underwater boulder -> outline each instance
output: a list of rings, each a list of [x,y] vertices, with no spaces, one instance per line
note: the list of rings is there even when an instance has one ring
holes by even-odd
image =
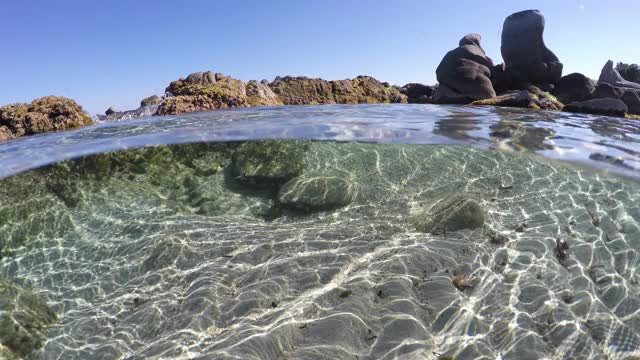
[[[462,194],[455,194],[450,196],[443,198],[434,204],[429,210],[421,209],[410,217],[409,222],[420,232],[436,234],[441,234],[466,229],[475,229],[484,225],[484,212],[481,206],[469,196]]]
[[[322,171],[318,170],[305,173],[298,177],[292,179],[282,186],[279,192],[278,199],[283,206],[292,209],[306,212],[328,210],[339,208],[350,204],[354,199],[357,192],[356,185],[349,178],[349,174],[345,172],[337,170]]]
[[[249,141],[239,146],[232,156],[231,167],[232,174],[235,180],[256,188],[269,188],[278,187],[286,182],[302,173],[304,166],[304,156],[309,147],[308,142],[296,140],[263,140],[261,141]]]
[[[34,350],[43,346],[48,327],[57,321],[56,315],[48,306],[45,298],[6,280],[0,280],[0,356],[4,353],[14,354],[16,358],[25,357]]]

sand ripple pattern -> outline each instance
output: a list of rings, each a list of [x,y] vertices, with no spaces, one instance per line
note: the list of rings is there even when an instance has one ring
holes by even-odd
[[[13,199],[13,203],[0,202],[0,212],[16,211],[30,201],[44,202],[23,222],[2,224],[0,233],[30,237],[26,245],[0,261],[0,275],[43,290],[61,321],[49,333],[47,344],[32,359],[136,359],[159,358],[234,359],[472,359],[623,359],[640,357],[640,260],[640,186],[633,182],[522,155],[480,150],[465,146],[313,143],[305,161],[309,170],[337,169],[348,173],[359,188],[354,203],[339,210],[300,216],[289,216],[268,222],[254,216],[249,209],[266,200],[221,190],[228,199],[224,214],[216,216],[199,215],[185,206],[173,206],[158,188],[137,179],[114,179],[98,192],[86,191],[83,204],[72,210],[50,194]],[[463,192],[475,196],[486,211],[486,226],[509,237],[506,245],[494,245],[486,236],[487,229],[469,230],[437,236],[415,232],[406,221],[412,212],[446,194]],[[556,237],[570,242],[569,257],[561,263],[555,253]],[[461,292],[452,283],[453,275],[468,274],[473,286]],[[515,232],[516,224],[527,223],[527,232]],[[590,212],[601,217],[600,226],[594,226]]]

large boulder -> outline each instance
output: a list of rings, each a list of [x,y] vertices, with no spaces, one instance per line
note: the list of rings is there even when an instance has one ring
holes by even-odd
[[[474,200],[470,197],[464,194],[455,194],[443,198],[438,201],[429,209],[421,209],[415,213],[410,218],[410,222],[418,231],[426,233],[441,234],[466,229],[475,229],[484,226],[484,212],[481,206]]]
[[[600,82],[597,86],[592,98],[595,99],[615,99],[622,100],[628,108],[628,112],[632,114],[640,114],[640,89],[628,88],[615,86],[605,82]]]
[[[288,76],[284,77],[276,77],[274,81],[270,84],[271,89],[277,94],[285,105],[305,105],[328,104],[334,104],[335,100],[333,93],[333,86],[329,81],[321,79],[314,79],[306,77],[295,77]]]
[[[486,56],[485,52],[480,45],[481,36],[477,34],[469,34],[462,38],[459,43],[459,47],[447,53],[436,70],[437,78],[439,82],[439,86],[433,97],[433,101],[437,103],[469,103],[476,100],[491,98],[496,96],[491,80],[491,69],[494,66],[492,60]]]
[[[231,170],[234,179],[240,182],[255,188],[277,189],[280,186],[291,179],[301,174],[304,168],[304,157],[309,145],[307,142],[296,140],[263,140],[261,141],[251,141],[243,143],[232,155]]]
[[[636,89],[640,89],[640,84],[625,80],[620,74],[614,67],[613,61],[609,60],[605,65],[602,70],[599,78],[599,82],[603,83],[607,83],[617,87]]]
[[[347,173],[337,170],[327,170],[325,171],[312,171],[292,179],[283,185],[279,192],[278,197],[279,203],[288,208],[305,212],[329,210],[345,206],[352,202],[356,193],[356,186],[349,178]]]
[[[140,107],[153,106],[158,105],[162,102],[163,98],[157,95],[152,95],[141,100]]]
[[[403,94],[407,96],[407,100],[409,104],[416,103],[420,104],[425,103],[429,103],[434,92],[435,87],[416,83],[408,83],[398,90]]]
[[[579,102],[570,103],[561,110],[569,112],[593,114],[610,116],[625,117],[625,114],[629,112],[627,105],[622,100],[609,98],[605,98],[601,99],[595,99]]]
[[[51,96],[46,96],[35,100],[29,104],[13,104],[0,107],[0,139],[5,138],[12,138],[54,131],[59,131],[77,128],[93,124],[93,122],[86,112],[74,100],[63,97]]]
[[[487,105],[505,107],[513,107],[528,108],[538,110],[561,110],[565,106],[554,97],[554,96],[542,91],[535,86],[531,86],[528,90],[510,92],[490,99],[480,100],[473,102],[472,105]]]
[[[545,18],[539,10],[527,10],[510,15],[505,21],[502,33],[501,52],[512,83],[512,89],[527,89],[531,84],[547,91],[552,89],[553,85],[559,81],[562,75],[562,64],[554,53],[546,47],[543,37],[545,25]]]
[[[264,80],[258,83],[255,79],[246,83],[246,93],[249,106],[266,106],[283,105],[282,101],[278,97],[269,86],[268,81]]]
[[[572,73],[561,78],[557,83],[552,93],[563,103],[569,103],[579,101],[583,101],[591,99],[596,90],[596,81],[593,80],[580,73]]]
[[[20,358],[27,357],[33,350],[43,347],[48,327],[57,321],[56,315],[48,306],[45,298],[6,280],[0,280],[0,356]]]

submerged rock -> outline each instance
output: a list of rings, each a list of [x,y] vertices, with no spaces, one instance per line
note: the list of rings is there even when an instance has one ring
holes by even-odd
[[[25,357],[35,350],[43,346],[45,340],[47,328],[58,320],[55,314],[47,305],[46,299],[30,291],[5,280],[0,280],[0,345],[0,356],[5,354],[19,358]]]
[[[539,10],[526,10],[511,15],[505,20],[502,33],[501,50],[502,56],[505,62],[505,67],[511,79],[513,89],[525,89],[532,85],[537,86],[544,90],[549,90],[561,79],[563,65],[554,53],[546,47],[543,37],[545,25],[545,18]]]
[[[486,105],[512,107],[527,108],[539,110],[561,110],[563,106],[555,97],[546,92],[542,91],[536,87],[532,86],[528,90],[524,90],[519,92],[514,92],[502,95],[489,99],[476,101],[471,104],[474,105]]]
[[[51,96],[47,96],[35,100],[29,104],[13,104],[0,107],[0,139],[8,139],[48,132],[66,130],[94,124],[93,122],[80,105],[73,100],[63,97]]]
[[[469,34],[462,38],[459,43],[459,47],[447,53],[437,68],[436,73],[439,84],[438,88],[433,96],[433,101],[437,103],[451,103],[460,104],[469,103],[475,100],[480,100],[495,97],[496,95],[491,80],[491,68],[493,68],[493,62],[486,56],[485,52],[480,45],[481,36],[478,34]]]
[[[607,98],[602,99],[594,99],[581,102],[575,102],[567,105],[561,110],[569,112],[582,113],[611,116],[624,117],[629,110],[623,101],[617,99]]]
[[[572,73],[561,78],[556,85],[553,91],[553,93],[558,99],[564,103],[570,103],[572,102],[590,100],[596,90],[596,81],[593,80],[580,73]]]
[[[283,206],[293,209],[307,212],[319,210],[329,210],[345,206],[349,204],[354,200],[356,193],[356,185],[351,181],[347,173],[337,170],[331,170],[329,171],[312,171],[292,179],[282,186],[279,192],[278,199]]]
[[[484,222],[484,212],[481,206],[475,201],[466,195],[462,194],[455,194],[444,198],[435,203],[429,210],[422,209],[410,217],[410,222],[419,232],[438,234],[466,229],[474,229],[483,226]]]
[[[293,178],[301,174],[304,168],[304,156],[309,146],[307,142],[296,140],[265,140],[246,142],[239,146],[232,156],[231,166],[232,174],[235,179],[243,183],[249,184],[257,188],[269,188],[278,187]]]
[[[599,78],[599,82],[603,83],[607,83],[617,87],[637,89],[640,89],[640,84],[629,81],[624,79],[620,74],[614,67],[613,61],[609,60],[602,69],[601,74]]]

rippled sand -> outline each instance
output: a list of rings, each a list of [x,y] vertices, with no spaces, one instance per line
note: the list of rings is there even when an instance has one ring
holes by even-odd
[[[50,331],[45,346],[31,355],[33,359],[132,359],[161,358],[248,359],[508,359],[572,358],[597,359],[640,358],[640,263],[640,184],[522,155],[480,150],[465,146],[313,143],[305,159],[305,170],[337,169],[349,173],[359,192],[351,205],[340,209],[303,215],[290,213],[269,222],[262,215],[272,202],[266,195],[229,187],[224,172],[195,176],[198,191],[183,186],[184,164],[165,164],[163,171],[113,177],[97,185],[95,179],[78,182],[78,203],[70,206],[43,187],[42,173],[29,173],[3,181],[0,193],[0,233],[7,235],[3,245],[17,247],[0,261],[0,275],[45,293],[60,321]],[[485,229],[465,230],[438,236],[416,232],[407,221],[413,212],[455,192],[472,194],[485,211]],[[569,256],[562,262],[556,254],[556,238],[570,242]],[[471,286],[460,290],[451,283],[455,275],[468,275]],[[509,238],[505,245],[494,244],[487,235],[493,230]],[[520,223],[528,224],[525,232],[514,231]],[[596,227],[589,212],[601,219]],[[214,205],[203,209],[203,198]],[[30,189],[17,195],[10,189]]]

